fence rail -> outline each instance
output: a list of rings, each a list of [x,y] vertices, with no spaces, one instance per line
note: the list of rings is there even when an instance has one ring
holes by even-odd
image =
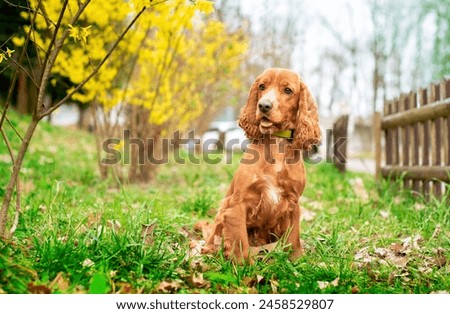
[[[450,80],[445,80],[439,83],[432,84],[427,88],[422,88],[415,92],[404,94],[393,100],[385,102],[383,115],[376,113],[374,119],[376,171],[377,176],[396,178],[403,177],[404,187],[428,196],[432,194],[439,197],[448,192],[448,187],[445,183],[450,183],[450,147],[449,143],[450,133]],[[381,165],[382,153],[382,143],[384,139],[384,148],[385,166]]]

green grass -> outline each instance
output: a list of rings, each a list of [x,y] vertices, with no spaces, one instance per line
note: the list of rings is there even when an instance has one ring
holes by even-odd
[[[189,257],[190,246],[201,238],[193,226],[201,219],[212,220],[240,159],[230,165],[222,164],[179,165],[172,163],[161,166],[156,180],[147,186],[119,185],[113,181],[102,181],[97,174],[95,142],[91,135],[80,131],[55,127],[41,123],[26,158],[21,176],[22,192],[22,212],[17,230],[9,241],[0,242],[0,290],[9,293],[45,292],[62,293],[103,293],[107,292],[136,293],[165,292],[194,293],[427,293],[450,289],[450,268],[448,264],[450,241],[449,195],[442,201],[433,200],[428,203],[401,190],[398,182],[375,182],[372,176],[352,173],[340,174],[331,165],[307,165],[308,183],[301,204],[310,219],[302,221],[301,238],[306,252],[299,260],[292,262],[281,248],[257,256],[252,265],[235,265],[224,258],[221,253],[211,256]],[[5,144],[0,142],[0,198],[4,191],[10,171]],[[361,178],[369,198],[361,200],[352,180]],[[25,128],[26,120],[11,115],[12,122],[21,130]],[[150,226],[150,232],[142,236],[143,225]],[[10,129],[5,127],[10,138],[14,138]]]

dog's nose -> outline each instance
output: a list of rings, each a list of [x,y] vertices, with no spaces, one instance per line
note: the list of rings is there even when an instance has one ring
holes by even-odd
[[[266,113],[270,111],[272,108],[272,102],[268,100],[261,100],[258,102],[258,106],[259,110],[263,113]]]

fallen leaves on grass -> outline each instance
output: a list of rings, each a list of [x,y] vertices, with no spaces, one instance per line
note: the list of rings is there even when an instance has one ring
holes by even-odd
[[[337,287],[339,284],[339,276],[332,281],[331,282],[325,281],[319,281],[317,282],[319,287],[319,289],[323,290],[329,287]]]
[[[55,287],[56,288],[60,291],[63,292],[67,291],[69,289],[70,283],[66,278],[66,277],[63,272],[59,272],[52,282],[51,283],[49,287],[52,291]]]
[[[396,267],[395,271],[390,272],[387,281],[389,285],[393,285],[396,279],[400,279],[403,283],[407,283],[411,281],[410,265],[421,274],[430,274],[434,269],[438,269],[447,265],[447,260],[444,249],[439,248],[424,252],[423,245],[424,240],[420,234],[404,238],[397,242],[393,243],[387,247],[378,247],[371,251],[368,246],[361,249],[354,256],[356,266],[360,269],[366,269],[368,275],[372,280],[377,281],[382,280],[379,271],[373,269],[377,265],[391,265]]]
[[[193,257],[200,256],[205,245],[205,241],[203,240],[190,240],[189,245],[190,251],[189,249],[188,256],[189,257]]]
[[[381,217],[385,219],[388,219],[390,215],[390,212],[382,210],[380,212]]]
[[[51,293],[51,289],[49,287],[42,285],[35,285],[34,283],[30,283],[26,286],[28,287],[28,291],[32,294],[49,294]]]
[[[82,264],[83,267],[91,267],[95,265],[95,263],[90,259],[88,258],[84,260]]]
[[[87,228],[92,228],[90,227],[96,226],[101,222],[102,214],[101,212],[92,212],[88,215],[87,219],[87,223],[86,221]]]
[[[133,287],[130,283],[123,282],[119,282],[114,285],[113,293],[118,294],[132,294],[136,293],[135,289]]]
[[[203,277],[203,273],[195,273],[190,277],[190,281],[194,288],[208,288],[211,286],[210,282],[205,280]]]
[[[301,221],[311,221],[315,218],[316,214],[316,213],[303,207],[301,207]]]
[[[107,224],[110,229],[114,231],[112,232],[116,232],[122,227],[120,222],[118,220],[114,219],[115,220],[107,220]]]
[[[144,244],[147,245],[152,245],[154,242],[154,230],[156,226],[155,222],[151,224],[142,224],[141,238]]]
[[[433,233],[431,237],[433,239],[435,238],[440,234],[441,230],[441,225],[439,224],[437,224]]]
[[[259,246],[251,246],[250,248],[250,252],[252,256],[255,256],[259,254],[259,253],[263,253],[265,254],[273,252],[277,247],[279,244],[279,242],[273,242],[268,244]]]
[[[409,261],[409,254],[414,250],[420,250],[420,243],[424,242],[420,234],[413,237],[409,237],[402,239],[402,243],[392,243],[389,248],[378,247],[374,249],[373,253],[369,253],[369,248],[365,247],[357,252],[354,257],[355,260],[364,263],[370,263],[375,261],[381,264],[391,264],[401,268],[406,267]]]
[[[181,287],[181,283],[183,283],[179,280],[175,280],[177,281],[164,281],[160,283],[159,284],[155,289],[157,293],[173,293],[178,291]]]

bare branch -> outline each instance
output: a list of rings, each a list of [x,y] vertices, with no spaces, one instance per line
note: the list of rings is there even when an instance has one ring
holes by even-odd
[[[55,26],[52,37],[48,46],[48,48],[45,54],[45,58],[43,64],[46,65],[50,55],[51,51],[56,40],[57,35],[61,25],[61,22],[64,16],[66,8],[67,8],[69,0],[65,0],[62,7],[61,12],[58,18],[58,20]],[[39,81],[40,85],[41,84],[43,79],[44,72],[43,70]],[[45,13],[45,7],[43,6],[41,8]]]
[[[46,116],[40,111],[45,109],[43,102],[45,91],[50,74],[51,70],[62,47],[66,39],[69,34],[69,30],[67,28],[60,39],[54,42],[54,49],[50,53],[50,54],[46,60],[40,81],[39,91],[36,106],[33,113],[39,120]],[[70,24],[75,24],[78,20],[90,2],[92,0],[86,0],[79,8],[75,15],[71,18]],[[60,17],[65,12],[61,12]]]
[[[78,91],[93,77],[97,74],[100,69],[109,58],[118,45],[122,40],[138,19],[146,9],[145,6],[134,18],[127,27],[122,33],[113,45],[105,56],[100,62],[94,70],[77,86],[67,95],[57,103],[48,109],[41,112],[37,116],[39,120],[46,116],[50,114],[58,108],[68,100]]]
[[[35,87],[38,88],[38,84],[37,83],[34,79],[34,78],[28,71],[25,67],[24,67],[18,62],[12,58],[11,57],[11,62],[13,63],[28,76]]]
[[[1,133],[7,148],[8,152],[9,152],[12,163],[13,165],[14,163],[14,154],[11,146],[7,136],[3,129],[0,129],[0,131]]]

